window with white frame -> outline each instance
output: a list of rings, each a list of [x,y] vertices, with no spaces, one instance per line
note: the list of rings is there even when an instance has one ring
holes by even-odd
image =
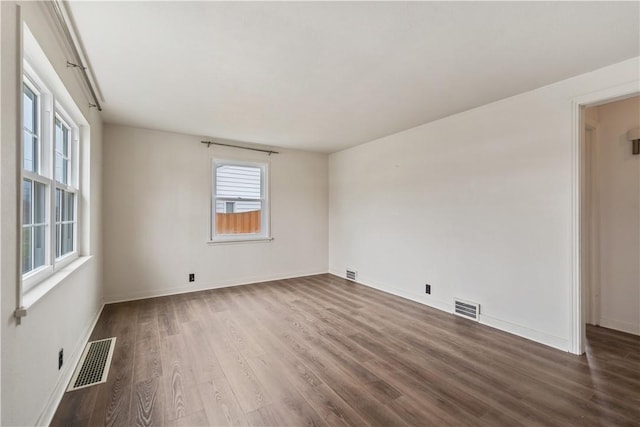
[[[21,251],[23,282],[23,292],[27,291],[37,283],[58,269],[77,257],[77,217],[79,128],[66,113],[56,98],[56,94],[49,90],[35,72],[25,63],[26,72],[23,76],[22,97],[22,228]]]
[[[268,165],[264,163],[245,162],[221,160],[215,159],[213,163],[212,237],[213,241],[262,239],[269,237],[269,224],[268,187],[267,183],[268,175]]]

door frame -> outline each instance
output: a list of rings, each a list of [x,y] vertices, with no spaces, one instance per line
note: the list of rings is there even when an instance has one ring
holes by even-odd
[[[571,266],[571,292],[570,335],[569,352],[580,355],[585,352],[586,336],[586,296],[589,292],[586,288],[587,280],[583,280],[583,269],[586,262],[583,258],[584,249],[583,244],[589,241],[584,234],[588,232],[583,226],[583,192],[586,186],[583,175],[585,168],[585,151],[584,132],[586,121],[584,117],[584,108],[612,102],[632,97],[640,94],[640,80],[635,80],[628,83],[576,97],[572,99],[571,189],[571,203],[572,207],[571,222],[572,247]]]
[[[582,263],[583,282],[585,302],[585,324],[600,325],[600,224],[599,217],[600,213],[599,204],[600,191],[598,183],[599,172],[598,129],[598,123],[585,118],[583,122],[584,140],[583,138],[584,169],[582,174],[583,184],[581,194],[584,198],[581,206],[583,210],[582,230],[583,236],[581,256],[588,262]]]

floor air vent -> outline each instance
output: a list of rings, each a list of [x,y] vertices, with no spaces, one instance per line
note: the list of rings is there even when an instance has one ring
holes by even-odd
[[[96,341],[88,342],[72,378],[67,391],[70,391],[106,382],[115,345],[116,337]]]
[[[455,308],[454,313],[457,315],[474,320],[478,321],[479,317],[480,305],[476,303],[455,299]]]
[[[350,280],[355,281],[357,278],[357,273],[355,270],[347,269],[346,272],[346,278]]]

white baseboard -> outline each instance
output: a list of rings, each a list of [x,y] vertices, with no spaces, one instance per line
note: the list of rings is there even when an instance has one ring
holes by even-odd
[[[103,303],[97,312],[88,328],[86,329],[77,343],[62,372],[59,376],[54,389],[49,398],[44,408],[36,422],[35,426],[46,426],[50,425],[52,420],[65,392],[77,364],[104,307]]]
[[[640,335],[640,324],[636,324],[629,322],[613,319],[601,317],[600,322],[600,326],[607,328],[616,330],[636,335]]]
[[[327,270],[318,272],[316,271],[306,271],[292,272],[278,275],[251,277],[222,281],[211,284],[201,285],[197,287],[189,286],[182,286],[170,288],[115,294],[104,294],[105,304],[131,301],[135,300],[182,294],[223,288],[228,287],[246,285],[264,282],[294,278],[322,274],[326,274]]]
[[[384,286],[367,281],[361,281],[359,278],[356,283],[396,296],[416,302],[450,313],[453,311],[453,305],[427,296],[423,296],[406,292],[392,287]],[[342,278],[346,278],[344,274],[340,274],[334,271],[330,271],[329,273]]]
[[[569,340],[555,336],[504,320],[481,314],[479,321],[480,323],[530,340],[562,351],[569,352]]]
[[[485,315],[481,312],[479,319],[479,323],[549,346],[564,351],[569,351],[569,340],[555,336],[504,320]],[[369,281],[364,282],[359,280],[355,282],[396,296],[397,296],[429,306],[448,313],[453,313],[453,304],[438,300],[425,296],[410,293],[391,287],[374,284]],[[335,271],[330,271],[330,273],[339,277],[345,278],[344,274],[339,273]]]

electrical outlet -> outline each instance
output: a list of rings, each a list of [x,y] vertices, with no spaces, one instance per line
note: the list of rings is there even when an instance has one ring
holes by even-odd
[[[425,293],[427,294],[431,294],[431,285],[429,284],[425,284]]]
[[[63,349],[60,349],[58,355],[58,369],[60,370],[63,365]]]
[[[194,273],[190,273],[189,276],[189,282],[194,282],[195,280],[195,275]]]

